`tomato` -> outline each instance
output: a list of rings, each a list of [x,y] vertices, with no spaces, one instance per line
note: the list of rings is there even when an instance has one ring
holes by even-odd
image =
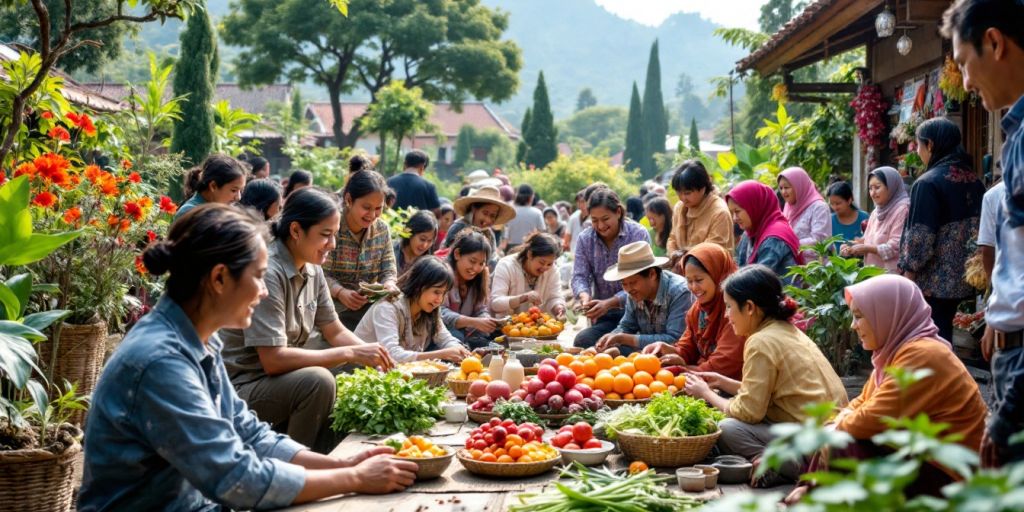
[[[564,449],[569,450],[581,450],[581,447],[575,443],[574,442],[570,442],[564,446]]]
[[[494,435],[490,432],[486,433],[483,438],[487,445],[491,445],[494,444],[495,439]]]
[[[522,438],[526,442],[531,442],[534,438],[534,430],[528,428],[524,428],[519,431],[517,435]]]
[[[513,423],[513,424],[505,426],[504,427],[508,435],[509,434],[518,434],[519,432],[519,427]]]
[[[552,439],[550,443],[556,447],[563,448],[573,440],[571,433],[567,432],[557,433]]]
[[[483,450],[487,448],[488,447],[488,443],[481,439],[482,440],[476,440],[473,447],[478,450]]]
[[[472,449],[474,445],[474,439],[468,437],[465,443],[465,448],[468,449]]]
[[[493,429],[488,435],[492,436],[493,440],[495,444],[503,445],[508,434],[507,430],[503,426],[498,426]]]
[[[592,427],[589,423],[581,421],[574,424],[571,428],[573,439],[579,443],[582,444],[593,437],[593,432]]]
[[[492,428],[492,424],[486,423],[482,425],[478,428],[483,432],[487,432]],[[493,418],[491,419],[495,419],[497,418]]]
[[[603,446],[600,440],[595,438],[591,438],[584,443],[583,448],[588,450],[591,449],[601,449]]]
[[[489,422],[489,425],[492,427],[500,425],[502,421],[501,419],[496,417],[492,417]]]
[[[635,474],[645,472],[649,469],[646,463],[642,461],[633,461],[629,466],[628,470],[629,474]]]
[[[563,432],[571,432],[572,430],[572,426],[570,425],[565,425],[561,427],[558,432],[560,433]]]
[[[539,440],[542,439],[544,433],[544,429],[538,426],[533,426],[534,432],[534,438]]]
[[[510,419],[507,419],[501,422],[501,426],[502,426],[506,428],[516,425],[514,421]]]

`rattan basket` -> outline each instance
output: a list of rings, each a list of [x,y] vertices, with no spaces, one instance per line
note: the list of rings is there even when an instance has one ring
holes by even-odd
[[[468,395],[469,389],[473,381],[467,380],[452,380],[450,379],[446,381],[449,388],[457,398],[464,398]]]
[[[408,460],[417,464],[418,468],[416,479],[418,481],[434,479],[440,477],[450,465],[455,453],[452,449],[446,448],[449,452],[448,454],[440,457],[420,458],[404,458],[401,460]]]
[[[0,504],[0,508],[28,512],[64,512],[71,510],[75,483],[74,475],[78,456],[81,451],[81,445],[76,443],[58,456],[46,450],[34,449],[28,450],[0,451]]]
[[[679,437],[661,437],[623,433],[619,433],[617,441],[622,452],[630,461],[642,461],[653,467],[677,467],[695,464],[705,459],[721,434],[720,430],[711,434],[699,436]]]
[[[39,344],[39,361],[46,371],[52,372],[52,382],[62,382],[66,379],[70,383],[77,384],[77,392],[83,396],[92,393],[100,374],[104,360],[104,355],[106,350],[107,326],[103,321],[91,324],[82,325],[62,323],[60,327],[60,336],[56,345],[50,337]],[[79,427],[83,426],[86,414],[86,410],[76,410],[72,415],[69,422]]]
[[[439,370],[434,372],[415,372],[410,374],[412,378],[423,380],[427,382],[428,386],[435,387],[442,387],[446,385],[446,379],[450,371],[451,370]]]
[[[476,461],[469,457],[465,450],[460,450],[456,455],[459,461],[467,471],[477,475],[502,478],[521,478],[539,475],[549,471],[561,462],[561,456],[545,461],[522,463],[501,463]]]
[[[496,413],[489,411],[480,411],[468,410],[467,413],[470,420],[475,422],[481,424],[488,422],[491,418],[496,417]]]

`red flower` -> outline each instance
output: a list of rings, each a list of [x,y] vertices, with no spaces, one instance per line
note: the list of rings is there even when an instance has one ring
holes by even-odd
[[[45,111],[41,113],[41,117],[44,119],[52,119],[53,117],[53,113],[49,111]]]
[[[147,230],[147,238],[149,243],[153,243],[157,238],[157,234],[151,230]]]
[[[48,191],[44,191],[35,196],[32,201],[33,204],[44,208],[49,208],[56,204],[57,198],[55,195]]]
[[[70,141],[70,133],[64,128],[60,126],[55,126],[49,130],[48,135],[52,138],[64,142]]]
[[[134,202],[126,202],[124,206],[125,213],[136,221],[141,220],[143,216],[143,212],[142,208],[138,203]]]
[[[25,175],[31,178],[36,174],[37,170],[35,166],[31,162],[27,162],[22,164],[17,167],[14,173],[14,177]]]
[[[176,213],[179,207],[174,203],[172,199],[167,196],[161,196],[159,206],[161,211],[172,215]]]
[[[130,228],[131,224],[129,220],[127,219],[121,219],[120,224],[119,231],[123,232],[127,231]]]
[[[112,214],[108,216],[107,223],[109,227],[115,227],[119,225],[120,223],[120,219],[116,216]]]
[[[71,111],[65,116],[70,120],[79,128],[83,130],[87,134],[91,136],[96,135],[96,129],[90,117],[84,113],[77,115]]]
[[[63,216],[64,221],[69,224],[74,224],[80,219],[82,214],[80,209],[77,207],[72,207],[65,212]]]
[[[131,172],[128,177],[128,181],[132,183],[141,183],[142,180],[140,175],[136,172]]]
[[[146,269],[141,253],[135,257],[135,268],[139,273],[144,275],[148,273],[148,270]]]
[[[122,163],[122,168],[126,170],[130,169],[134,166],[133,165],[131,161],[127,159],[123,159],[121,165]]]
[[[5,171],[0,170],[0,185],[3,185],[7,180],[7,176]]]
[[[64,186],[70,181],[67,173],[70,163],[62,155],[51,153],[47,153],[36,158],[33,163],[35,169],[38,176],[49,182]]]

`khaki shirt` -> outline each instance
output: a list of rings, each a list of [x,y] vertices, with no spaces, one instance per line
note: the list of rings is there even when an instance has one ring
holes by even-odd
[[[268,267],[264,280],[269,294],[256,306],[250,327],[243,329],[221,329],[218,334],[224,344],[223,358],[233,383],[238,385],[262,378],[265,374],[255,347],[303,346],[309,338],[313,330],[338,320],[332,301],[326,279],[320,266],[307,263],[298,272],[289,250],[281,241],[275,241],[269,249]]]

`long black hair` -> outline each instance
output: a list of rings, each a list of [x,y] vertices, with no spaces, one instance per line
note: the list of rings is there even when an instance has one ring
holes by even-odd
[[[419,210],[408,219],[405,225],[409,232],[409,237],[403,237],[400,243],[402,247],[408,246],[412,238],[418,234],[426,232],[435,232],[435,237],[438,229],[438,222],[432,212],[427,210]]]
[[[271,226],[271,232],[276,239],[285,242],[291,237],[291,223],[297,223],[304,232],[308,232],[310,227],[321,222],[339,211],[337,200],[332,195],[313,187],[307,187],[294,192],[288,199],[279,217]]]
[[[166,284],[166,294],[180,305],[186,302],[202,292],[201,288],[214,267],[220,264],[225,265],[233,277],[239,278],[247,266],[257,260],[260,249],[264,248],[267,230],[265,224],[242,210],[223,204],[207,203],[190,210],[172,224],[166,239],[150,244],[142,254],[143,262],[148,272],[156,277],[169,272]]]
[[[928,164],[928,169],[934,168],[948,158],[956,158],[958,167],[969,165],[969,159],[964,149],[961,145],[961,132],[957,125],[945,117],[936,117],[925,121],[919,125],[916,131],[917,143],[931,142],[931,154]]]
[[[764,313],[766,318],[787,321],[797,312],[798,306],[793,300],[784,294],[782,280],[769,268],[760,264],[753,264],[741,268],[729,276],[722,284],[723,289],[740,307],[750,301]]]
[[[265,220],[270,220],[268,213],[268,209],[274,204],[280,201],[282,197],[282,190],[280,186],[276,181],[264,178],[250,181],[246,184],[242,192],[240,200],[238,204],[244,207],[248,207],[257,211],[263,216]]]
[[[386,181],[378,172],[371,170],[363,170],[350,175],[345,185],[340,194],[343,200],[347,195],[351,202],[372,193],[378,192],[385,195],[388,188]]]
[[[289,177],[287,186],[284,192],[284,197],[288,199],[296,189],[296,185],[311,185],[313,180],[310,172],[303,170],[295,170]]]
[[[556,259],[561,253],[561,244],[553,235],[546,233],[538,232],[527,237],[518,249],[518,254],[517,258],[521,265],[525,266],[528,258],[537,257],[554,256]]]
[[[665,248],[667,244],[667,240],[672,230],[672,208],[669,202],[665,197],[659,196],[655,196],[648,200],[645,206],[646,210],[653,212],[662,216],[665,220],[662,227],[656,234],[656,243],[660,248]]]
[[[447,293],[454,285],[455,281],[452,269],[441,259],[432,255],[427,255],[418,259],[398,278],[397,285],[404,299],[412,303],[418,299],[425,289],[437,286],[443,287]],[[417,323],[424,322],[428,325],[427,333],[436,333],[441,323],[440,306],[427,315],[421,314]]]
[[[853,192],[851,184],[846,181],[837,181],[830,184],[825,195],[829,197],[836,196],[846,200],[851,201],[850,205],[853,210],[858,210],[858,208],[853,200]]]
[[[478,228],[468,227],[459,232],[452,245],[447,258],[448,263],[457,280],[458,274],[456,256],[456,252],[462,257],[479,252],[485,253],[484,259],[485,263],[482,270],[472,281],[467,283],[468,287],[476,291],[477,301],[489,301],[489,289],[490,277],[487,263],[491,257],[493,248],[487,238]]]
[[[215,183],[220,187],[245,177],[246,173],[241,163],[236,158],[220,153],[208,156],[201,165],[190,169],[186,175],[185,186],[185,193],[187,197],[206,191],[211,183]]]

